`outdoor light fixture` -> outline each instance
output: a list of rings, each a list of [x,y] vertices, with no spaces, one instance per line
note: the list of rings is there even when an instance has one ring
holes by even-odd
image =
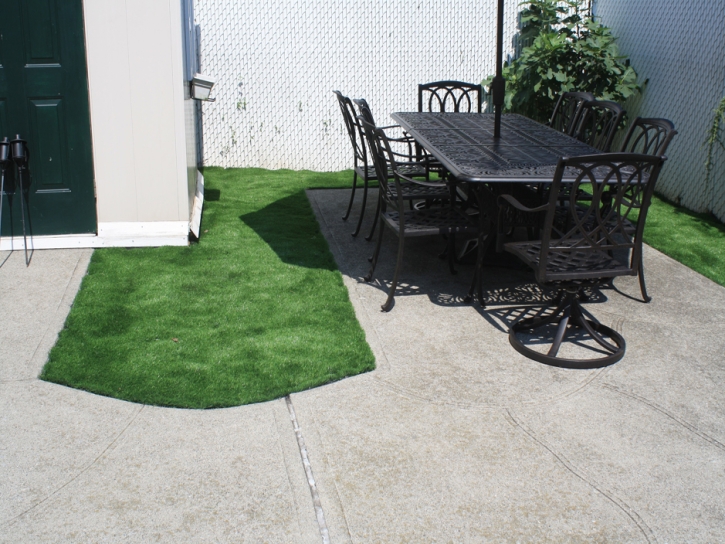
[[[215,83],[215,79],[198,73],[193,76],[191,83],[191,97],[195,99],[212,102],[216,100],[209,97],[211,90]]]
[[[4,137],[0,144],[0,168],[4,171],[10,159],[10,144],[7,137]]]
[[[4,137],[0,144],[0,235],[1,237],[2,221],[2,216],[3,206],[5,175],[6,169],[10,161],[10,144],[7,137]]]
[[[29,151],[26,140],[21,139],[20,135],[16,135],[16,138],[10,142],[10,147],[12,159],[16,166],[18,171],[18,181],[20,188],[20,202],[25,254],[26,266],[30,265],[29,264],[26,227],[25,209],[27,206],[27,190],[29,187],[29,179],[26,187],[23,182],[27,171],[29,156]]]
[[[27,142],[20,137],[20,135],[16,135],[16,138],[10,142],[12,158],[19,170],[20,169],[26,169],[29,157]]]

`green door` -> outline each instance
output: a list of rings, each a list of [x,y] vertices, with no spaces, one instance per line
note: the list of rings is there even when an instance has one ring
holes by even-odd
[[[96,212],[94,188],[82,0],[0,0],[0,139],[6,135],[11,141],[18,134],[29,143],[30,161],[29,222],[33,235],[96,233]],[[2,235],[22,235],[19,191],[13,193],[15,169],[11,166],[6,173],[6,193],[3,197]]]

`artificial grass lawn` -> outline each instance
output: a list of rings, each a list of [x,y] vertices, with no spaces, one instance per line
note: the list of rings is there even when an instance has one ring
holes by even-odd
[[[265,401],[374,369],[374,358],[355,316],[340,275],[303,190],[312,187],[350,187],[352,172],[326,173],[209,168],[205,169],[206,198],[200,243],[185,247],[96,249],[71,312],[41,375],[41,379],[139,403],[190,408],[223,407]]]
[[[646,219],[643,241],[647,244],[721,285],[725,287],[725,225],[711,214],[697,213],[672,203],[654,194]],[[590,192],[589,187],[583,186],[584,191]],[[637,217],[634,211],[632,218]]]
[[[725,287],[725,226],[711,215],[696,213],[670,203],[658,197],[654,197],[647,216],[643,240],[646,243]]]

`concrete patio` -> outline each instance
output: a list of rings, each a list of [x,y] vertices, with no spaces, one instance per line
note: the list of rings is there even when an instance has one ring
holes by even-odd
[[[27,269],[21,252],[14,252],[0,269],[0,492],[0,542],[610,542],[719,542],[725,537],[725,289],[648,247],[644,265],[652,303],[642,304],[636,278],[620,279],[585,306],[595,317],[624,334],[628,351],[621,362],[600,370],[568,370],[545,366],[520,356],[508,343],[507,325],[536,291],[527,272],[489,267],[484,278],[489,304],[485,310],[463,302],[473,268],[461,265],[455,277],[437,256],[442,246],[435,240],[416,240],[407,245],[402,290],[391,313],[379,312],[394,265],[394,238],[388,234],[374,283],[362,283],[373,245],[348,234],[353,226],[341,221],[349,192],[322,190],[308,193],[377,361],[376,371],[271,402],[222,410],[197,411],[141,406],[51,384],[37,379],[76,293],[90,257],[89,250],[36,251]]]

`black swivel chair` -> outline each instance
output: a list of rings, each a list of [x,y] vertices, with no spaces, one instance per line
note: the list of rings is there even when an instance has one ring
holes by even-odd
[[[551,313],[518,321],[510,327],[509,340],[513,347],[528,358],[554,366],[573,368],[593,368],[606,366],[620,360],[626,351],[624,338],[612,329],[588,318],[580,304],[585,289],[594,288],[618,276],[637,275],[642,249],[642,233],[654,189],[664,158],[650,155],[623,153],[612,153],[560,159],[551,186],[548,203],[533,209],[525,207],[509,194],[498,197],[518,209],[528,212],[546,212],[540,241],[505,243],[505,250],[514,254],[533,270],[538,284],[559,290],[559,303]],[[588,336],[597,351],[595,357],[560,357],[558,353],[566,337],[575,331]],[[563,231],[557,219],[562,205],[561,188],[572,185],[568,195],[575,195],[585,188],[591,199],[583,203],[572,196],[565,201],[571,219]],[[547,352],[535,349],[536,345],[551,345]],[[562,182],[566,170],[566,176],[574,181]],[[529,343],[524,342],[523,335],[529,335]]]

